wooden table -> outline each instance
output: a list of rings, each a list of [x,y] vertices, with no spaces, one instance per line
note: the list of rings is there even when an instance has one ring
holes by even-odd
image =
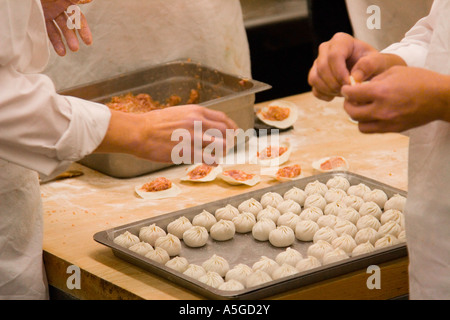
[[[158,173],[130,179],[118,179],[112,178],[78,164],[73,164],[71,169],[83,170],[84,175],[78,178],[48,183],[41,186],[41,190],[44,207],[44,258],[49,284],[79,299],[157,299],[162,300],[183,299],[192,300],[205,298],[171,282],[115,257],[110,249],[93,241],[93,235],[97,232],[133,222],[242,193],[243,187],[232,187],[220,181],[203,184],[184,184],[179,181],[186,167],[173,167]],[[298,105],[299,117],[294,129],[281,135],[288,138],[295,147],[290,162],[300,163],[306,177],[314,174],[311,164],[313,160],[332,155],[342,155],[350,162],[350,171],[407,191],[407,166],[408,138],[400,134],[362,135],[343,110],[341,98],[328,103],[315,99],[310,93],[284,98]],[[408,294],[407,257],[381,265],[381,289],[367,289],[366,281],[370,275],[363,270],[271,297],[271,299],[387,299]],[[150,178],[162,175],[181,185],[183,192],[176,200],[143,201],[134,194],[134,186],[147,182]],[[67,283],[73,273],[68,266],[77,266],[80,271],[80,288],[69,289]],[[262,182],[249,190],[266,187],[276,183],[264,177]],[[253,165],[240,165],[247,170],[257,170]]]

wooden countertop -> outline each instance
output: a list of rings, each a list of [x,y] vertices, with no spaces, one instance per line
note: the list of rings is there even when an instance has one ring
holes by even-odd
[[[180,299],[191,300],[204,298],[199,295],[116,257],[109,248],[97,243],[92,239],[95,233],[118,226],[242,193],[243,187],[232,187],[220,181],[203,184],[182,184],[179,180],[186,167],[173,167],[157,173],[130,179],[115,179],[78,164],[73,164],[71,168],[83,171],[84,175],[78,178],[48,183],[41,186],[44,209],[44,258],[49,284],[77,298],[84,299],[138,299],[165,300]],[[407,187],[407,168],[408,138],[400,134],[364,135],[359,132],[356,125],[349,120],[342,107],[342,98],[329,103],[315,99],[310,93],[284,98],[298,104],[299,118],[293,130],[283,133],[282,137],[289,138],[294,147],[290,162],[300,163],[305,176],[313,175],[312,162],[325,156],[338,155],[346,157],[350,164],[350,171],[406,191]],[[365,284],[370,275],[363,270],[275,296],[270,299],[386,299],[408,294],[407,257],[380,265],[382,278],[381,289],[369,290]],[[165,175],[183,188],[183,192],[176,200],[143,201],[134,195],[134,187],[148,181],[152,177]],[[67,282],[73,271],[66,271],[71,264],[79,267],[81,272],[81,289],[68,289]],[[245,191],[254,190],[272,185],[273,181],[263,178],[261,183]],[[257,170],[251,165],[242,165],[246,170]]]

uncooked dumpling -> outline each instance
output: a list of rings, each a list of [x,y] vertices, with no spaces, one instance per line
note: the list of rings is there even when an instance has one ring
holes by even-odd
[[[273,246],[278,247],[286,247],[292,245],[295,241],[295,236],[294,232],[290,227],[286,226],[279,226],[274,230],[272,230],[269,234],[269,241]]]
[[[188,260],[186,258],[177,256],[166,262],[165,266],[166,266],[181,273],[183,273],[188,268],[189,264]]]
[[[372,243],[368,242],[364,242],[356,246],[353,250],[351,255],[354,257],[360,255],[373,252],[375,249],[375,248]]]
[[[302,206],[303,206],[307,195],[305,191],[299,188],[295,187],[294,187],[290,189],[284,194],[284,199],[287,200],[293,200],[300,204]]]
[[[252,268],[254,272],[259,271],[263,271],[265,272],[270,276],[277,267],[279,267],[275,260],[271,259],[266,256],[261,256],[259,260],[255,262],[252,266]]]
[[[386,202],[388,199],[388,197],[384,191],[380,189],[374,189],[370,191],[365,193],[363,197],[363,199],[365,202],[372,201],[376,203],[380,208],[384,208],[384,206]]]
[[[319,227],[317,223],[312,220],[300,220],[297,224],[295,230],[295,235],[298,240],[306,242],[312,241],[315,233],[319,230]]]
[[[308,257],[301,260],[296,264],[296,267],[299,272],[302,272],[310,270],[321,266],[321,263],[316,257],[312,256],[308,256]]]
[[[140,242],[135,244],[128,248],[130,250],[140,255],[145,256],[149,251],[154,250],[152,246],[149,243],[140,241],[142,242]]]
[[[238,216],[233,218],[232,221],[234,223],[235,227],[235,231],[239,233],[247,233],[251,231],[253,227],[256,223],[256,219],[253,213],[249,212],[244,212],[239,215]]]
[[[364,202],[363,198],[360,197],[355,195],[348,195],[342,199],[342,201],[346,206],[354,209],[358,211],[359,211]]]
[[[238,210],[242,213],[245,212],[249,212],[253,214],[256,218],[257,215],[263,208],[260,202],[253,198],[252,198],[243,202],[238,206]]]
[[[230,291],[237,291],[245,289],[244,285],[240,282],[236,280],[230,280],[221,284],[218,288],[219,290]]]
[[[327,215],[332,215],[337,216],[340,209],[348,207],[341,201],[337,202],[333,202],[326,205],[323,211],[324,214]]]
[[[323,197],[328,189],[328,188],[325,184],[317,180],[307,184],[305,188],[305,192],[308,196],[314,194],[319,194]]]
[[[165,236],[163,236],[159,238],[155,241],[155,248],[159,247],[164,249],[169,255],[170,256],[175,256],[180,254],[181,250],[181,244],[180,239],[176,236],[170,233],[169,233]]]
[[[343,234],[332,241],[331,243],[334,248],[339,248],[343,250],[349,255],[351,254],[353,250],[357,245],[356,240],[355,242],[354,238],[347,234]]]
[[[288,264],[295,267],[298,261],[302,259],[303,258],[302,254],[298,251],[294,249],[288,247],[286,250],[281,252],[276,256],[275,260],[280,266],[284,264]]]
[[[277,222],[277,226],[286,226],[292,229],[293,231],[295,228],[297,223],[301,220],[299,216],[291,212],[287,212],[289,213],[282,214],[278,219]]]
[[[187,246],[196,248],[204,246],[207,242],[209,238],[209,236],[208,232],[206,228],[202,226],[193,226],[193,227],[187,230],[183,233],[183,241]]]
[[[324,198],[326,200],[327,204],[334,202],[341,201],[344,197],[348,196],[347,195],[345,191],[341,189],[331,188],[325,193]]]
[[[202,266],[205,270],[206,272],[210,272],[212,271],[218,273],[221,277],[225,277],[226,273],[230,270],[229,264],[226,259],[222,257],[215,254],[214,255],[210,257],[210,258],[203,262]]]
[[[320,240],[326,241],[330,243],[332,243],[332,241],[338,237],[337,233],[334,230],[334,229],[327,226],[319,229],[315,234],[313,238],[313,242],[316,243]]]
[[[308,247],[307,252],[308,255],[317,258],[321,263],[325,253],[327,253],[333,250],[333,248],[331,244],[324,240],[318,240],[317,242]]]
[[[252,236],[257,240],[261,241],[265,241],[269,240],[269,235],[272,230],[276,229],[276,225],[274,221],[272,219],[266,218],[260,218],[252,228]]]
[[[125,248],[128,248],[140,242],[140,238],[134,235],[128,231],[125,231],[125,232],[114,238],[113,242],[118,245]]]
[[[217,220],[214,215],[209,212],[205,210],[204,210],[199,214],[198,214],[193,218],[192,223],[193,226],[200,226],[205,227],[208,232],[213,224],[217,222]]]
[[[378,231],[380,234],[381,235],[392,235],[395,237],[397,237],[402,230],[402,228],[397,222],[393,221],[389,221],[382,225],[381,225]]]
[[[344,260],[348,258],[349,256],[343,249],[337,248],[333,250],[324,254],[323,259],[323,264],[329,264]]]
[[[199,281],[205,284],[214,288],[218,288],[224,283],[224,279],[216,272],[210,271],[209,270],[206,274],[198,278]]]
[[[211,227],[210,231],[210,235],[212,239],[219,241],[226,241],[232,239],[234,236],[236,231],[235,226],[233,222],[229,220],[225,220],[221,219]]]
[[[338,213],[337,217],[342,219],[347,220],[356,225],[357,222],[360,218],[361,217],[358,211],[355,209],[351,207],[345,207],[347,208],[342,208]]]
[[[398,194],[393,195],[390,199],[386,201],[384,208],[386,210],[394,209],[403,212],[406,202],[407,198],[403,196]]]
[[[315,207],[319,208],[323,211],[325,207],[327,204],[327,202],[323,196],[319,194],[312,194],[308,196],[305,201],[304,206],[305,209],[309,207]]]
[[[337,216],[333,215],[322,215],[324,216],[320,216],[317,221],[318,226],[322,228],[327,226],[333,229],[337,222]]]
[[[334,176],[334,177],[329,179],[326,184],[329,189],[335,188],[336,189],[340,189],[346,192],[350,186],[350,183],[347,178],[346,178],[342,176]]]
[[[166,250],[160,247],[155,247],[154,250],[151,251],[146,254],[145,257],[150,259],[156,262],[163,264],[167,263],[170,259],[170,257]]]
[[[254,272],[252,268],[244,264],[241,263],[236,265],[226,273],[225,278],[226,282],[227,281],[233,280],[238,281],[245,285],[247,277]]]
[[[290,276],[296,274],[300,272],[293,266],[289,264],[285,263],[280,266],[275,270],[274,271],[272,275],[272,279],[275,280]]]
[[[359,212],[361,216],[370,215],[374,216],[375,218],[380,219],[381,217],[382,212],[381,208],[374,202],[370,201],[368,202],[366,202],[360,207]]]
[[[404,216],[402,212],[398,210],[394,209],[391,209],[387,210],[381,215],[380,220],[382,225],[386,224],[389,221],[393,221],[397,223],[401,226],[405,225],[404,224]]]
[[[376,230],[378,230],[381,225],[380,221],[378,219],[371,215],[365,215],[358,219],[356,225],[359,231],[360,230],[366,228],[372,228]]]
[[[215,211],[215,216],[217,220],[217,221],[222,220],[229,220],[231,221],[232,219],[240,214],[239,210],[235,207],[230,204],[228,204],[224,207],[220,208]]]
[[[277,207],[279,203],[280,203],[284,200],[283,197],[279,194],[275,192],[266,192],[261,198],[260,203],[262,204],[263,208],[265,208],[270,205],[271,206],[275,208]]]
[[[182,216],[169,223],[167,227],[167,232],[172,234],[179,238],[180,239],[182,239],[183,235],[184,232],[192,227],[192,224],[189,219],[183,216]]]
[[[375,229],[369,228],[363,228],[358,231],[355,236],[355,240],[358,245],[362,243],[370,242],[373,246],[380,237],[380,235]]]
[[[348,188],[347,193],[349,195],[354,195],[363,198],[365,193],[368,192],[370,192],[371,189],[366,185],[363,183],[359,183],[361,184],[353,185],[352,185]]]
[[[301,207],[300,204],[299,204],[293,200],[285,200],[278,204],[277,209],[281,214],[288,213],[286,212],[291,212],[297,215],[299,215],[301,211]]]
[[[182,273],[187,276],[198,280],[200,277],[206,274],[206,272],[203,267],[195,264],[189,264],[189,265],[185,271]]]
[[[399,243],[398,239],[394,236],[390,234],[386,234],[376,241],[374,246],[376,249],[383,248],[395,245]]]
[[[339,236],[340,236],[345,233],[346,233],[353,237],[355,236],[358,230],[356,226],[351,222],[347,220],[340,218],[338,218],[334,227],[334,229],[338,235]]]
[[[267,218],[270,219],[276,223],[281,215],[281,214],[278,209],[271,207],[273,206],[268,205],[267,207],[262,210],[258,213],[257,218],[258,221],[263,218]]]
[[[300,220],[311,220],[317,222],[317,221],[323,214],[322,210],[320,208],[311,206],[311,207],[306,208],[299,214]]]
[[[141,241],[146,242],[153,246],[154,246],[156,239],[162,236],[166,236],[166,232],[160,227],[155,224],[150,225],[142,227],[139,232],[139,237]]]
[[[255,272],[249,275],[246,281],[246,287],[249,288],[253,287],[272,281],[272,280],[271,276],[264,271],[262,270],[256,270]]]

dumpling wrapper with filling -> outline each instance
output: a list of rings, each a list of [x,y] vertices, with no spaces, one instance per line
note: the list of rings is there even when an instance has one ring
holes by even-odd
[[[345,171],[349,169],[349,164],[347,160],[343,157],[339,156],[332,156],[330,157],[326,157],[313,162],[312,167],[316,170],[323,173],[328,172],[330,172],[340,170]]]
[[[168,198],[172,198],[177,196],[181,193],[181,189],[175,184],[171,182],[171,187],[167,189],[159,191],[149,192],[142,189],[143,188],[145,184],[140,186],[135,186],[135,191],[141,198],[145,199],[154,200]]]
[[[245,172],[241,170],[227,170],[222,172],[219,176],[221,179],[231,185],[244,185],[253,186],[259,183],[260,181],[260,176],[259,176],[255,174],[250,174]],[[241,177],[243,178],[238,178]]]
[[[221,166],[211,166],[204,164],[197,164],[190,166],[187,170],[187,174],[179,180],[182,180],[180,181],[199,182],[209,182],[215,180],[217,177],[222,171],[223,170]],[[210,170],[209,172],[203,171],[207,174],[203,176],[198,178],[193,178],[188,174],[192,172],[197,169],[198,173],[201,173],[203,169],[204,170]]]
[[[281,182],[293,181],[298,179],[303,178],[302,169],[301,171],[301,166],[297,164],[293,164],[293,165],[281,167],[282,168],[276,167],[262,168],[261,170],[262,174],[272,178]]]
[[[256,163],[264,167],[276,167],[286,163],[289,159],[292,152],[292,146],[288,143],[284,142],[279,145],[271,145],[266,147],[259,152],[256,157]]]
[[[282,100],[277,100],[264,107],[257,111],[256,115],[262,122],[270,126],[280,129],[286,129],[294,125],[298,118],[297,105],[291,102]],[[275,113],[270,112],[275,110]]]

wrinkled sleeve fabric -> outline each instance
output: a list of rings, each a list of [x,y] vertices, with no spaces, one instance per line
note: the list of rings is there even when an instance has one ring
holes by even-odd
[[[109,109],[104,105],[91,102],[72,97],[58,95],[52,82],[47,76],[36,73],[36,56],[48,55],[48,48],[44,52],[42,42],[47,43],[45,27],[39,32],[35,29],[44,24],[39,24],[34,29],[32,24],[36,22],[36,12],[29,10],[29,6],[18,8],[20,2],[29,4],[30,1],[2,1],[0,11],[0,85],[0,158],[40,173],[43,178],[55,175],[68,167],[72,162],[76,161],[93,152],[102,141],[108,128],[111,115]],[[42,63],[43,59],[37,59]],[[42,16],[37,18],[43,20]]]
[[[395,54],[401,57],[406,62],[408,66],[415,67],[424,67],[427,59],[429,46],[435,27],[439,13],[440,8],[442,4],[442,0],[438,0],[434,2],[429,15],[420,20],[409,30],[401,41],[393,44],[382,51],[384,53]]]

